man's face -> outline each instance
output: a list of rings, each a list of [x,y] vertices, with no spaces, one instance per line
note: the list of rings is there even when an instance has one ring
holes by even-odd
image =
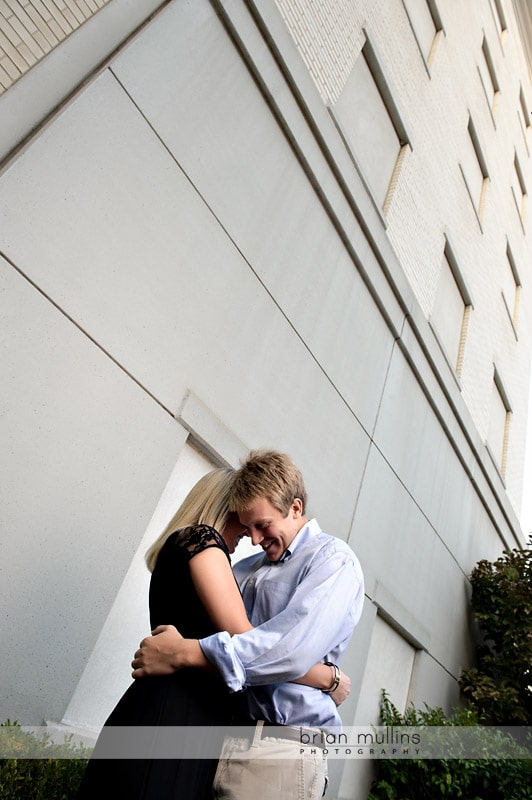
[[[279,560],[290,545],[298,532],[306,521],[302,514],[302,504],[300,499],[295,499],[286,517],[265,498],[259,498],[247,509],[239,513],[239,518],[247,533],[251,538],[254,545],[260,545],[270,561],[275,562]]]

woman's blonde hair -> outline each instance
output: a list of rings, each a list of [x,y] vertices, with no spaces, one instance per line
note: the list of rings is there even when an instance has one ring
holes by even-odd
[[[164,530],[148,550],[146,554],[146,563],[151,573],[154,569],[159,553],[169,536],[177,530],[191,525],[203,523],[212,527],[221,533],[226,525],[230,514],[229,505],[229,495],[235,470],[228,468],[219,468],[204,475],[192,488]]]

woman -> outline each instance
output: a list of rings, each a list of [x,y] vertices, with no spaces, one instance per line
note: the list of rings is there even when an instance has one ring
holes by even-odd
[[[251,629],[231,567],[230,556],[245,532],[236,514],[229,512],[228,498],[234,470],[222,468],[208,473],[194,486],[166,528],[146,554],[147,565],[152,573],[149,596],[151,629],[163,624],[174,624],[186,638],[203,638],[221,630],[234,634]],[[113,726],[218,726],[231,725],[235,696],[230,694],[218,674],[189,669],[168,676],[152,677],[135,681],[125,693],[105,723],[104,734]],[[119,786],[121,796],[146,800],[206,800],[211,797],[211,786],[217,763],[215,759],[160,759],[110,760],[94,757],[89,764],[78,793],[78,800],[99,796],[114,786]],[[330,668],[319,663],[300,682],[320,688],[330,682]],[[105,748],[102,734],[94,750],[96,755]]]

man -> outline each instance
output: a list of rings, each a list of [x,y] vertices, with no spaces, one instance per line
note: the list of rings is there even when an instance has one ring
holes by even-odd
[[[185,667],[217,668],[231,691],[238,692],[247,687],[248,714],[258,722],[251,745],[245,740],[227,737],[214,784],[214,796],[234,800],[312,798],[322,796],[326,782],[326,756],[316,757],[319,741],[314,732],[342,724],[331,694],[337,686],[340,673],[336,666],[361,615],[364,596],[363,576],[358,560],[345,542],[322,532],[316,520],[305,518],[306,493],[301,473],[289,457],[274,451],[253,452],[235,475],[230,503],[255,545],[260,545],[264,552],[239,561],[234,568],[253,630],[232,636],[223,631],[200,641],[183,639],[171,625],[143,641],[132,662],[134,677],[166,673]],[[320,661],[331,666],[331,684],[321,690],[292,682]],[[313,745],[306,748],[303,728]],[[293,761],[297,759],[301,769],[295,771]],[[272,761],[276,778],[272,783]]]

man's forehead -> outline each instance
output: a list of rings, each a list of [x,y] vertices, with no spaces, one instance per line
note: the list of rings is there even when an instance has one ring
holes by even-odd
[[[276,515],[276,509],[267,498],[258,498],[247,508],[239,512],[239,516],[241,520],[244,519],[249,523],[258,524],[256,523],[268,521]]]

